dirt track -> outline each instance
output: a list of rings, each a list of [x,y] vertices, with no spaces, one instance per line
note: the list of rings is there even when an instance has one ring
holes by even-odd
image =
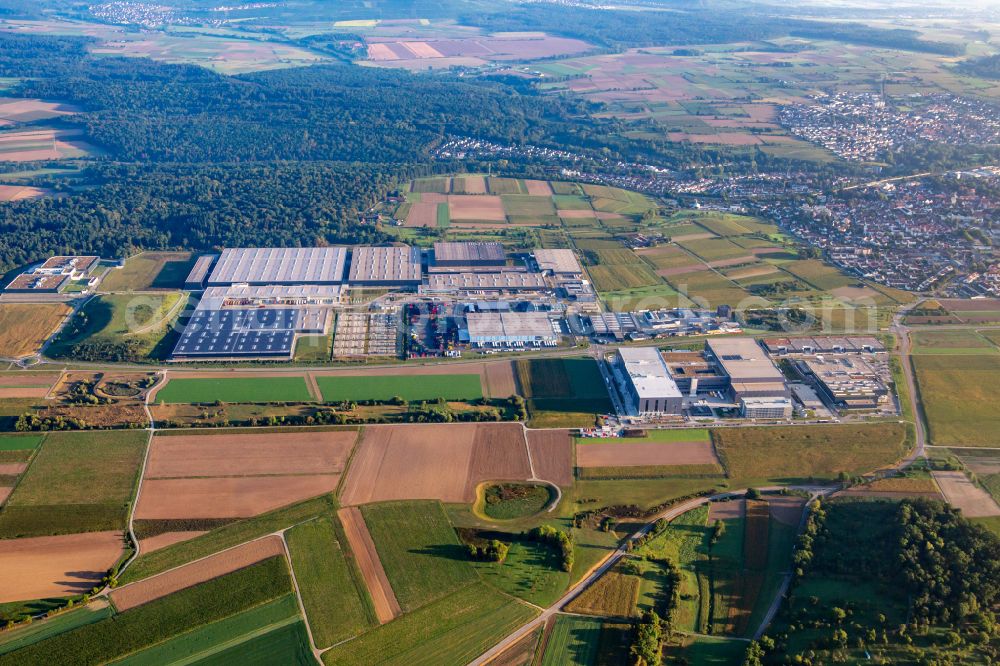
[[[233,476],[320,473],[342,473],[357,436],[356,431],[332,431],[328,432],[300,432],[290,433],[163,436],[154,438],[146,471],[146,478],[172,478],[202,476]]]
[[[711,442],[630,442],[622,441],[611,443],[585,443],[577,446],[577,466],[582,467],[615,467],[656,465],[661,466],[719,464]]]
[[[136,519],[223,518],[236,518],[251,517],[282,506],[334,491],[340,478],[339,474],[311,475],[169,479],[150,479],[143,482],[142,492],[135,514]]]
[[[382,625],[401,615],[402,611],[382,565],[360,510],[354,507],[339,509],[338,516],[341,521],[350,546],[370,594],[379,621]]]
[[[168,546],[191,539],[206,533],[206,531],[177,531],[175,532],[167,532],[156,536],[141,540],[140,543],[142,554],[147,554]]]
[[[536,477],[565,487],[573,484],[573,468],[572,445],[568,430],[552,430],[540,431],[528,430],[527,435],[528,445]]]
[[[101,579],[121,554],[123,545],[122,533],[116,531],[20,539],[0,540],[0,603],[71,595],[84,593],[100,583]]]
[[[284,544],[279,536],[270,536],[222,552],[138,582],[127,585],[111,592],[110,597],[119,611],[125,611],[178,591],[238,570],[274,556],[284,555]]]

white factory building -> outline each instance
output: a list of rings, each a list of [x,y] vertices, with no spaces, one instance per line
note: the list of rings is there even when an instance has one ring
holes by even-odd
[[[625,377],[624,389],[627,393],[639,416],[660,415],[681,415],[683,410],[683,396],[658,350],[654,347],[640,347],[632,348],[624,347],[618,349],[616,359]]]

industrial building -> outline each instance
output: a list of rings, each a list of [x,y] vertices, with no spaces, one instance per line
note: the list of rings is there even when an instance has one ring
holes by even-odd
[[[768,352],[775,355],[796,354],[839,353],[882,353],[886,351],[884,346],[877,338],[869,336],[862,337],[846,336],[808,336],[791,338],[765,338],[763,342]]]
[[[218,255],[212,254],[198,256],[195,262],[185,281],[184,289],[194,291],[203,289],[207,277],[212,266],[218,258]]]
[[[681,415],[683,411],[683,397],[658,350],[654,347],[618,348],[616,361],[621,369],[625,378],[624,388],[637,412],[640,416],[661,415]]]
[[[422,279],[421,252],[419,248],[404,246],[362,246],[353,248],[348,282],[352,285],[363,286],[412,286],[419,285]]]
[[[792,413],[791,393],[784,376],[759,344],[752,338],[734,338],[709,339],[705,344],[705,356],[729,382],[728,391],[734,401],[740,405],[743,416],[747,418],[790,418]],[[781,416],[774,416],[780,410]]]
[[[463,268],[486,267],[503,267],[506,263],[506,256],[502,244],[495,242],[434,242],[434,265],[440,267],[458,267]]]
[[[58,293],[73,280],[81,280],[87,278],[90,270],[98,263],[100,257],[94,256],[68,256],[60,255],[51,257],[40,265],[18,275],[6,286],[5,291],[9,293]],[[88,286],[93,286],[98,278],[93,278],[88,280]]]
[[[567,249],[536,249],[533,255],[540,271],[562,277],[579,277],[583,274],[583,270],[573,250]]]
[[[466,315],[466,331],[469,343],[474,346],[485,347],[553,346],[557,344],[560,336],[556,326],[547,313],[541,312],[471,312]]]
[[[237,284],[232,286],[207,287],[171,355],[172,360],[280,358],[291,359],[298,334],[324,334],[329,330],[333,306],[340,302],[342,287],[338,285],[259,285]]]
[[[299,333],[322,333],[327,329],[331,315],[330,310],[294,308],[223,309],[203,308],[194,312],[172,354],[172,360],[220,359],[292,359],[296,337]]]
[[[823,356],[808,357],[794,360],[793,365],[804,378],[811,381],[820,396],[830,405],[838,409],[855,410],[875,410],[890,400],[889,389],[880,377],[878,371],[862,358],[844,355],[834,358]]]
[[[227,248],[223,250],[207,281],[209,287],[227,286],[240,283],[261,285],[341,284],[343,280],[347,257],[347,249],[343,247],[311,247],[307,248]]]
[[[485,273],[469,272],[441,273],[432,273],[427,276],[427,284],[421,287],[421,293],[468,293],[542,291],[548,288],[544,279],[541,274],[515,271]]]

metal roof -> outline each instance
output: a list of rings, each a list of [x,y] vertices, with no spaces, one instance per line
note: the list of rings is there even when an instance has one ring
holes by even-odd
[[[208,280],[208,286],[219,286],[237,283],[266,284],[333,284],[342,282],[348,251],[343,247],[312,247],[306,248],[225,248]]]
[[[545,271],[547,270],[556,273],[564,273],[579,274],[583,272],[582,268],[573,250],[567,249],[535,249],[534,256],[539,266],[540,270]]]
[[[419,248],[404,246],[361,246],[353,249],[349,280],[353,283],[386,283],[419,282],[422,276],[421,265],[421,252]]]
[[[495,242],[434,242],[434,254],[435,262],[447,262],[453,264],[460,264],[464,262],[485,262],[503,264],[507,259],[501,243]]]
[[[679,398],[683,395],[673,379],[658,349],[654,347],[621,347],[618,352],[630,380],[640,398]]]

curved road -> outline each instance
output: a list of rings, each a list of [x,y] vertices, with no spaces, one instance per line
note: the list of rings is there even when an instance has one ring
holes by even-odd
[[[588,587],[615,566],[628,552],[626,548],[629,542],[648,533],[659,519],[671,520],[692,509],[716,500],[741,496],[745,494],[748,489],[739,489],[713,495],[694,498],[672,506],[653,516],[636,532],[624,541],[621,546],[607,556],[590,570],[586,576],[568,590],[562,597],[536,617],[520,627],[469,664],[469,666],[482,666],[488,663],[557,614]],[[808,486],[789,488],[809,491],[815,495],[832,491],[833,489]],[[782,487],[766,487],[759,490],[769,491],[780,490]]]

